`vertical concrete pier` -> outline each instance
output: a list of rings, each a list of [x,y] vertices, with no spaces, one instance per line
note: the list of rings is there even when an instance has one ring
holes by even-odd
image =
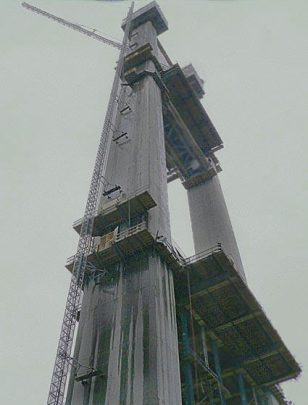
[[[181,404],[181,391],[173,277],[171,272],[156,251],[144,249],[143,254],[122,258],[121,263],[101,268],[105,273],[94,272],[94,276],[85,283],[83,304],[81,312],[74,357],[81,365],[75,375],[71,375],[66,405],[154,405]],[[133,224],[144,223],[153,236],[159,236],[170,240],[170,230],[167,194],[167,185],[161,91],[156,78],[157,72],[153,59],[157,54],[157,35],[167,29],[167,23],[157,4],[153,2],[134,13],[130,38],[130,49],[126,57],[124,77],[130,78],[133,70],[135,77],[134,82],[123,83],[118,103],[118,113],[113,127],[114,131],[108,155],[101,206],[116,204],[119,198],[136,194],[141,190],[147,190],[157,205],[140,216],[125,218],[116,227],[108,226],[106,232],[120,232]],[[141,50],[145,48],[152,51],[144,58]]]
[[[236,268],[243,278],[245,278],[242,262],[225,201],[218,176],[217,169],[221,170],[219,163],[213,151],[209,149],[205,154],[209,162],[209,166],[202,171],[185,179],[183,185],[187,189],[191,221],[195,252],[199,253],[213,247],[219,243],[221,243],[224,250],[234,262]],[[204,95],[204,82],[199,76],[194,68],[191,64],[182,69],[187,80],[198,99],[202,99]],[[206,133],[202,136],[206,137],[210,134]],[[207,131],[210,132],[212,129],[208,127]]]
[[[187,190],[194,243],[196,253],[198,253],[211,248],[219,243],[221,243],[224,250],[230,257],[233,261],[236,268],[243,278],[245,278],[244,271],[239,251],[223,194],[219,180],[218,175],[215,175],[207,180],[192,187]]]

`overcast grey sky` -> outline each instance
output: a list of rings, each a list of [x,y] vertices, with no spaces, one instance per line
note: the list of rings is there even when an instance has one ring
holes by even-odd
[[[0,112],[1,252],[2,272],[0,314],[1,338],[0,403],[14,405],[42,405],[46,400],[69,281],[68,272],[63,268],[66,258],[75,252],[77,236],[71,228],[72,222],[83,214],[91,173],[117,58],[116,50],[26,11],[16,0],[1,1],[0,8],[0,71],[1,75]],[[204,105],[225,143],[225,149],[217,154],[224,170],[220,176],[250,287],[289,348],[305,370],[298,382],[284,384],[285,393],[297,405],[307,405],[308,330],[307,323],[307,228],[307,89],[308,53],[307,38],[308,6],[306,0],[273,0],[221,1],[159,1],[169,23],[169,31],[160,38],[171,58],[183,65],[192,62],[205,82],[206,93]],[[109,3],[94,1],[43,1],[33,0],[33,4],[63,17],[98,29],[112,37],[121,39],[120,23],[127,11],[129,2]],[[185,190],[177,182],[169,186],[173,236],[188,255],[193,253]],[[145,1],[136,1],[136,7],[144,5]]]

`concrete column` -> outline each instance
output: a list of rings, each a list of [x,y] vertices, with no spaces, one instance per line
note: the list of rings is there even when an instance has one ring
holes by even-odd
[[[219,243],[221,243],[224,250],[232,259],[236,268],[243,278],[245,277],[242,263],[226,205],[218,176],[217,175],[204,182],[188,189],[188,197],[191,221],[195,250],[198,253],[211,248]]]
[[[101,371],[101,376],[93,377],[83,382],[77,382],[71,375],[66,405],[149,405],[182,404],[181,392],[178,345],[173,277],[172,273],[156,252],[144,251],[142,255],[138,255],[108,269],[110,276],[106,276],[98,286],[92,281],[86,283],[74,355],[80,364]],[[148,190],[158,205],[149,211],[148,227],[154,236],[158,233],[169,239],[170,235],[163,125],[161,92],[153,77],[146,75],[131,88],[123,86],[120,102],[124,100],[130,107],[131,113],[124,115],[118,112],[113,131],[127,131],[128,141],[122,144],[111,142],[105,173],[105,177],[110,184],[120,186],[122,191],[128,195],[141,190]],[[150,42],[155,54],[157,50],[157,34],[166,29],[166,24],[158,6],[154,2],[136,12],[132,24],[133,30],[131,40],[138,47]],[[151,60],[138,67],[139,71],[150,69],[155,72],[155,67]]]

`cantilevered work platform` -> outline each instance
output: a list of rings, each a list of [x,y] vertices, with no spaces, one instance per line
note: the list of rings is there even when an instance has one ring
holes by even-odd
[[[142,222],[120,233],[111,232],[103,237],[101,242],[98,237],[91,253],[87,258],[88,263],[99,268],[104,268],[104,266],[109,266],[122,261],[124,257],[127,259],[133,256],[139,255],[150,249],[155,249],[160,255],[163,261],[165,261],[169,268],[174,271],[179,271],[185,263],[184,259],[179,254],[176,249],[158,235],[154,236],[148,231],[146,222]],[[66,268],[71,272],[72,272],[75,255],[67,258]]]
[[[163,110],[166,152],[166,161],[169,171],[173,171],[170,181],[177,177],[181,178],[185,187],[188,188],[200,182],[205,181],[222,170],[214,152],[223,147],[222,141],[200,101],[197,93],[188,77],[185,76],[181,68],[176,64],[161,73],[168,95],[164,100]]]
[[[193,90],[179,65],[176,64],[162,74],[163,80],[169,92],[171,100],[187,126],[200,148],[204,152],[213,152],[222,148],[222,141],[219,135],[210,119],[200,101]]]
[[[93,236],[102,235],[107,227],[112,224],[117,225],[130,217],[132,218],[147,211],[156,206],[156,203],[148,191],[141,191],[133,195],[127,196],[123,194],[116,200],[111,200],[109,204],[105,204],[97,213],[94,220]],[[80,232],[83,219],[82,218],[74,222],[73,227],[79,234]]]
[[[154,238],[148,230],[145,222],[141,222],[141,223],[122,232],[118,233],[111,232],[110,234],[105,235],[105,237],[94,246],[91,254],[87,257],[87,261],[98,268],[102,268],[105,266],[109,266],[116,263],[137,253],[148,247],[153,245]],[[66,266],[69,271],[73,271],[74,255],[67,260]]]
[[[242,370],[252,386],[261,387],[273,387],[278,397],[279,392],[275,385],[292,378],[296,378],[300,372],[299,366],[266,316],[262,308],[252,293],[237,272],[221,247],[218,246],[212,250],[187,259],[185,267],[175,275],[175,282],[178,299],[193,315],[196,325],[204,326],[207,334],[217,341],[221,354],[222,374],[224,386],[233,394],[229,398],[234,398],[234,402],[228,400],[228,404],[238,404],[235,399],[239,397],[238,385],[235,377],[238,370]],[[200,341],[200,335],[195,338]]]

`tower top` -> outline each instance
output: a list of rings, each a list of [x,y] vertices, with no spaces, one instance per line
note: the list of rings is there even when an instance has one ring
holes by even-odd
[[[158,35],[168,30],[168,23],[159,6],[156,1],[152,1],[147,5],[134,12],[133,17],[132,15],[131,29],[135,29],[140,25],[148,21],[151,21],[156,30]],[[126,18],[122,24],[122,28],[124,31],[126,23]]]

